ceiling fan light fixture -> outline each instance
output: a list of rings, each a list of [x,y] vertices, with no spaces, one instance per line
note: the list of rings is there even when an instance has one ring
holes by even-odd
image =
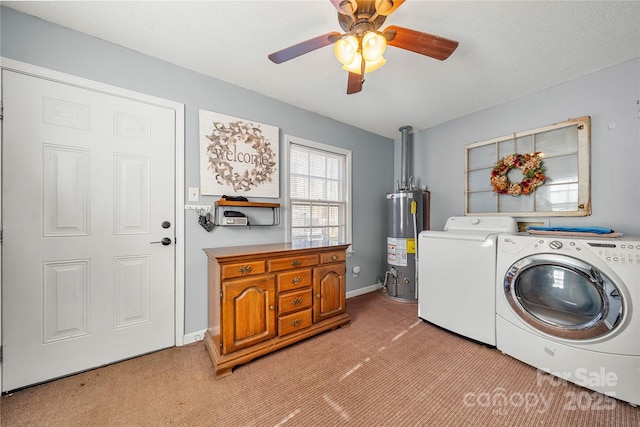
[[[362,58],[359,52],[358,52],[354,55],[354,59],[351,62],[347,64],[343,64],[342,70],[343,68],[343,70],[358,74],[361,74],[361,62]]]
[[[347,65],[352,63],[358,53],[358,39],[354,36],[350,35],[350,36],[342,38],[335,43],[334,48],[334,52],[336,57],[343,65]]]
[[[362,54],[364,58],[367,62],[374,62],[381,58],[385,51],[387,45],[387,41],[385,37],[377,32],[369,31],[363,36],[362,45]]]
[[[365,73],[370,73],[378,69],[383,66],[386,62],[386,59],[382,56],[380,56],[377,60],[373,61],[366,61],[365,69]]]
[[[362,55],[358,52],[355,56],[354,60],[350,63],[343,66],[342,69],[359,75],[362,74],[361,63],[362,59]],[[381,56],[375,61],[370,62],[365,60],[365,73],[370,73],[378,69],[383,66],[386,62],[385,58]]]

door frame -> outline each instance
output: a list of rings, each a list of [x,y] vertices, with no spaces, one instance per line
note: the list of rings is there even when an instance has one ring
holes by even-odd
[[[174,307],[174,345],[179,346],[184,345],[184,317],[185,305],[184,270],[185,266],[184,193],[184,154],[185,132],[185,105],[177,102],[110,85],[18,61],[0,56],[0,71],[8,70],[56,82],[133,100],[152,104],[173,110],[175,115],[175,173],[174,177],[175,193],[175,248]],[[2,283],[1,279],[2,265],[2,260],[0,255],[0,343],[1,345],[2,317],[1,305]],[[0,366],[0,385],[2,380],[2,366]],[[0,135],[0,154],[3,142]],[[1,162],[0,164],[0,185],[1,181]],[[2,94],[0,85],[0,101]],[[0,193],[0,208],[2,198]],[[0,216],[0,231],[2,220]]]

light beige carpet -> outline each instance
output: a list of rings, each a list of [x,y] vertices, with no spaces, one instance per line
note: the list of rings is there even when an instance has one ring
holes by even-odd
[[[309,426],[640,426],[640,410],[569,383],[542,380],[546,375],[496,350],[459,337],[418,319],[416,305],[392,301],[375,292],[347,300],[347,307],[352,319],[351,326],[325,333],[237,368],[231,376],[218,380],[213,379],[211,362],[203,343],[169,349],[19,391],[1,397],[1,426]]]

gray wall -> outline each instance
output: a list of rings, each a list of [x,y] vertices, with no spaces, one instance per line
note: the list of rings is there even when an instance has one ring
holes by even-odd
[[[353,168],[353,236],[354,254],[347,259],[347,270],[358,264],[362,271],[355,279],[348,273],[346,290],[351,291],[375,284],[378,275],[382,274],[386,257],[384,206],[385,194],[393,188],[393,165],[387,160],[393,157],[393,141],[257,94],[121,47],[6,8],[1,7],[1,56],[108,84],[175,101],[185,104],[185,201],[188,187],[199,187],[198,109],[204,109],[275,126],[280,129],[280,154],[284,152],[283,147],[284,135],[287,134],[352,150]],[[186,211],[185,218],[185,333],[202,330],[207,327],[206,298],[206,258],[201,248],[237,245],[282,242],[286,239],[284,226],[245,229],[217,228],[209,234],[197,224],[195,211]],[[212,205],[218,196],[201,197],[199,204]],[[284,177],[281,173],[281,196]]]
[[[591,116],[591,191],[592,215],[585,217],[548,217],[550,226],[600,226],[612,228],[627,235],[640,236],[640,60],[636,59],[486,110],[418,132],[413,135],[413,155],[409,163],[420,183],[428,185],[431,192],[431,228],[442,230],[448,217],[464,214],[464,145],[585,116]],[[396,159],[398,155],[400,141],[396,139]],[[397,161],[395,167],[397,177],[399,168]]]

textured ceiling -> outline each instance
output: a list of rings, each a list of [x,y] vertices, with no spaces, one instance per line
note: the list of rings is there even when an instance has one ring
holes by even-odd
[[[408,0],[381,26],[396,25],[456,40],[461,44],[448,60],[440,61],[391,46],[385,54],[386,65],[367,76],[362,93],[346,95],[347,72],[342,71],[330,45],[277,66],[267,59],[268,54],[304,40],[333,31],[341,31],[336,10],[329,1],[235,1],[109,2],[1,2],[6,6],[230,83],[389,138],[400,137],[399,126],[408,125],[420,130],[541,90],[640,56],[640,2],[538,1],[430,1]]]

